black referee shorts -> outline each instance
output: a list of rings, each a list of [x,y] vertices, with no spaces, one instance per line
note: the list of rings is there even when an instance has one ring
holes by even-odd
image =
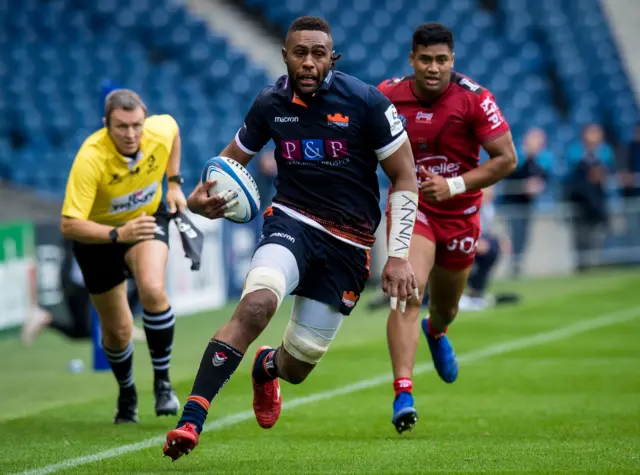
[[[99,294],[109,291],[133,275],[125,262],[125,254],[138,243],[132,244],[119,243],[115,244],[88,244],[75,241],[73,245],[73,252],[82,272],[87,291],[91,294]],[[157,224],[155,239],[169,244],[169,225],[171,218],[165,204],[162,202],[154,216]]]

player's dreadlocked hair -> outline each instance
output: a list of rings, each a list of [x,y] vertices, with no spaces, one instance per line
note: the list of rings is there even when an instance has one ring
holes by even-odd
[[[303,16],[294,20],[290,26],[288,32],[288,34],[299,31],[320,31],[325,33],[329,36],[331,36],[331,29],[329,23],[321,17],[307,16]]]
[[[418,46],[423,46],[427,47],[431,45],[440,44],[447,44],[453,52],[454,46],[454,41],[453,32],[445,26],[439,23],[431,22],[420,25],[414,32],[412,44],[412,50],[415,52]]]
[[[332,36],[330,24],[326,20],[320,17],[308,16],[303,16],[295,19],[291,24],[288,31],[287,36],[294,32],[301,31],[320,31],[325,33],[330,37]],[[333,51],[332,56],[332,66],[335,66],[335,62],[341,57],[341,53],[337,54]]]

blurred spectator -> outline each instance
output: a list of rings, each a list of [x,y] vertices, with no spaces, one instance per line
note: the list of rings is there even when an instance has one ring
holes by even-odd
[[[635,130],[635,134],[633,138],[623,150],[619,167],[619,172],[622,189],[622,193],[625,198],[631,198],[640,197],[640,123],[638,123]]]
[[[615,164],[612,148],[604,142],[604,136],[602,128],[596,124],[590,124],[584,128],[581,141],[573,144],[569,148],[567,158],[568,164],[567,185],[568,197],[573,206],[572,213],[572,221],[578,262],[577,267],[578,271],[582,271],[596,263],[595,256],[603,246],[608,226],[609,216],[607,205],[607,181],[615,174]]]
[[[624,206],[627,219],[627,233],[628,238],[627,243],[632,249],[630,258],[635,262],[640,262],[640,122],[636,126],[634,137],[631,142],[627,144],[622,153],[619,167],[620,171],[619,175],[622,189],[622,195],[624,199]]]
[[[546,135],[541,129],[533,128],[526,133],[523,144],[518,151],[518,167],[511,175],[504,180],[504,192],[503,203],[509,206],[508,218],[511,241],[513,248],[512,273],[516,276],[520,275],[524,258],[531,220],[537,198],[543,193],[552,174],[555,161],[553,155],[546,147]]]
[[[22,329],[21,337],[24,344],[32,344],[41,333],[48,328],[56,330],[68,338],[74,340],[85,340],[91,338],[91,329],[92,321],[90,296],[84,285],[84,279],[79,266],[71,251],[71,245],[70,241],[65,241],[65,256],[60,269],[60,275],[69,317],[69,321],[58,321],[52,317],[51,313],[37,305],[37,286],[34,286],[34,292],[33,299],[35,303],[29,316]],[[134,278],[129,278],[127,282],[127,296],[134,318],[139,317],[142,313],[142,309]],[[143,329],[134,325],[132,337],[134,341],[146,341],[146,336]]]
[[[461,297],[459,304],[460,310],[481,310],[492,307],[495,303],[495,298],[485,293],[491,274],[501,255],[510,250],[509,241],[500,239],[494,232],[493,225],[495,218],[494,192],[492,186],[483,190],[483,202],[480,210],[481,228],[481,235],[478,241],[475,260],[469,275],[467,293]]]

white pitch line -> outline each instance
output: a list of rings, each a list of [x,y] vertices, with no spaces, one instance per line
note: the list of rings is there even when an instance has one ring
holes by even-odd
[[[598,317],[562,327],[551,331],[488,346],[479,350],[458,356],[458,361],[462,363],[471,363],[491,357],[523,349],[566,339],[572,336],[593,330],[626,322],[640,317],[640,306],[620,311],[602,315]],[[91,455],[73,458],[57,463],[10,475],[46,475],[135,452],[155,446],[159,449],[165,440],[165,435],[145,439],[140,442],[121,446]],[[356,383],[331,390],[317,393],[283,402],[283,409],[292,408],[345,395],[391,382],[392,378],[388,373],[374,378],[362,380]],[[219,430],[253,418],[253,411],[244,411],[212,421],[204,426],[203,432]],[[416,366],[414,375],[433,371],[433,365],[429,363]]]

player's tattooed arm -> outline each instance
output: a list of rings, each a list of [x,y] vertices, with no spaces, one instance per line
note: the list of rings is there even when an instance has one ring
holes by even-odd
[[[482,189],[491,186],[509,175],[514,171],[517,165],[517,155],[511,132],[506,133],[484,144],[483,147],[491,158],[476,168],[465,173],[462,176],[466,190],[470,191]]]

